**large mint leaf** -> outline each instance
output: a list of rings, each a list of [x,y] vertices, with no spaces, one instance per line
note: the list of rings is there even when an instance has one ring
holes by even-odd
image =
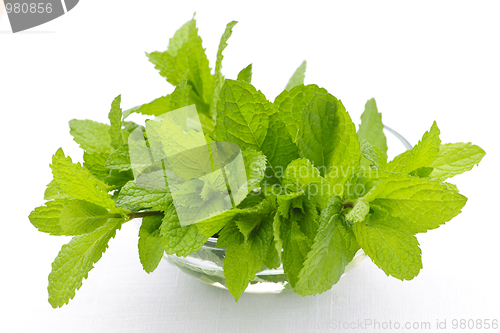
[[[441,143],[441,141],[439,137],[440,131],[435,121],[430,130],[424,134],[421,141],[410,150],[404,152],[396,157],[390,162],[387,165],[386,170],[393,172],[410,174],[413,171],[422,167],[430,167],[436,159],[438,155]]]
[[[358,247],[356,240],[352,231],[345,227],[341,220],[342,200],[337,196],[331,198],[327,208],[322,211],[319,220],[319,228],[313,243],[302,268],[298,276],[298,281],[293,290],[300,295],[312,295],[329,290],[340,278],[344,272],[346,265],[353,259]]]
[[[376,190],[371,193],[370,206],[378,206],[387,210],[392,217],[401,219],[405,224],[408,230],[414,233],[419,233],[436,228],[448,221],[460,213],[462,208],[466,204],[467,199],[455,190],[449,188],[447,185],[435,180],[414,177],[407,175],[384,172],[380,175],[379,180],[384,181],[383,186],[378,186]]]
[[[123,138],[121,133],[122,123],[122,111],[120,106],[121,102],[121,95],[117,96],[112,103],[110,111],[108,117],[110,121],[110,133],[111,145],[114,149],[118,149],[123,143]]]
[[[272,104],[268,102],[263,94],[251,85],[241,81],[226,80],[221,92],[221,99],[218,105],[218,113],[217,128],[219,140],[229,141],[237,144],[244,150],[249,149],[261,151],[266,155],[270,166],[270,177],[280,177],[289,162],[298,157],[297,149],[288,136]]]
[[[363,250],[374,262],[379,267],[387,274],[402,280],[410,280],[416,276],[422,267],[421,254],[418,241],[411,231],[406,228],[404,222],[387,214],[383,214],[379,212],[372,213],[367,223],[355,223],[353,226],[353,231],[359,244]]]
[[[83,279],[87,277],[94,264],[100,259],[107,248],[109,240],[115,236],[116,230],[120,228],[121,222],[113,219],[91,233],[74,237],[68,244],[64,245],[52,265],[52,271],[49,275],[49,283],[48,288],[50,304],[55,308],[60,307],[69,302],[75,295],[75,291],[81,287]]]
[[[378,147],[382,152],[387,153],[387,144],[385,135],[383,131],[384,126],[382,122],[382,115],[378,111],[375,99],[371,98],[365,105],[365,109],[361,117],[361,123],[357,132],[360,142],[367,141],[370,145]]]
[[[164,250],[162,244],[162,240],[159,229],[162,223],[162,216],[149,216],[143,218],[139,233],[139,240],[138,245],[139,253],[139,257],[144,270],[148,273],[154,272],[163,256]]]
[[[304,60],[299,67],[296,70],[290,79],[285,89],[288,91],[298,85],[303,85],[304,83],[305,73],[307,64]]]
[[[262,151],[262,146],[267,134],[269,127],[269,117],[276,111],[262,93],[258,91],[250,84],[244,82],[226,79],[220,93],[220,101],[217,108],[217,127],[216,132],[220,141],[226,140],[238,144],[242,150],[249,149]]]
[[[219,45],[217,53],[216,63],[215,70],[215,75],[213,87],[213,91],[210,109],[213,119],[216,119],[217,116],[215,112],[217,107],[217,103],[219,99],[219,95],[224,82],[224,79],[222,73],[222,68],[223,52],[227,45],[228,40],[232,34],[232,29],[237,23],[237,21],[232,21],[228,23],[222,36]]]
[[[296,86],[289,91],[285,89],[281,94],[277,96],[274,102],[274,106],[279,110],[279,115],[280,119],[287,129],[293,142],[297,142],[300,123],[302,120],[302,111],[311,100],[316,93],[327,94],[326,90],[317,86],[317,85],[312,84],[307,86],[301,85]]]
[[[430,166],[434,168],[429,177],[440,180],[445,180],[461,173],[471,170],[473,166],[479,163],[486,154],[484,150],[477,146],[470,143],[454,143],[450,144],[445,144],[440,146],[438,156]]]
[[[120,215],[110,214],[107,209],[84,200],[66,200],[62,208],[59,220],[60,225],[66,235],[77,235],[86,234],[105,224],[110,218],[120,218]]]
[[[117,211],[115,204],[108,192],[108,186],[96,178],[86,169],[78,163],[74,165],[70,157],[66,157],[62,149],[59,149],[53,157],[51,166],[54,178],[58,183],[61,189],[69,196],[75,199],[85,200],[113,211]]]
[[[315,94],[307,106],[303,111],[298,137],[298,145],[301,156],[308,158],[320,171],[325,177],[333,188],[338,184],[342,185],[359,164],[361,155],[360,148],[354,124],[340,101],[330,94]]]
[[[88,152],[97,152],[110,153],[112,150],[110,132],[110,125],[95,122],[91,120],[78,120],[74,119],[69,122],[70,128],[70,133],[81,148]]]
[[[224,275],[226,279],[226,284],[230,293],[231,293],[237,302],[241,295],[246,288],[250,280],[254,278],[257,271],[261,270],[264,262],[267,256],[267,251],[271,243],[273,234],[272,229],[272,217],[268,217],[263,219],[248,238],[239,244],[235,244],[229,245],[225,252],[224,265]]]

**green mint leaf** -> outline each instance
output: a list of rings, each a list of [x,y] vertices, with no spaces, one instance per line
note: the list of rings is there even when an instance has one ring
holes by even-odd
[[[387,274],[402,280],[411,280],[417,275],[422,267],[421,254],[418,241],[411,231],[406,229],[401,221],[389,215],[375,212],[369,216],[368,223],[355,223],[353,226],[353,231],[359,244],[363,250],[374,262],[379,267]]]
[[[30,213],[29,217],[30,221],[40,232],[44,232],[53,235],[65,235],[60,225],[59,221],[59,217],[63,206],[64,200],[56,200],[52,201],[46,202],[44,206],[37,207]]]
[[[293,88],[298,85],[303,85],[305,76],[306,66],[307,65],[306,61],[303,61],[299,67],[296,70],[290,79],[285,89],[289,91]]]
[[[326,208],[329,200],[329,194],[328,184],[324,178],[320,174],[319,170],[313,166],[311,162],[304,158],[303,158],[292,161],[287,167],[283,176],[283,184],[284,188],[290,191],[295,192],[303,191],[314,197],[321,209]]]
[[[211,237],[219,231],[226,225],[231,221],[238,215],[241,213],[241,209],[230,209],[212,217],[197,223],[196,224],[199,231],[207,237]]]
[[[111,145],[114,149],[118,149],[119,147],[123,145],[123,138],[121,133],[122,125],[122,111],[120,106],[121,102],[121,95],[117,96],[111,104],[111,109],[109,113],[108,117],[110,121],[110,133]]]
[[[97,152],[110,153],[112,150],[110,132],[110,127],[109,125],[96,122],[89,120],[78,120],[74,119],[69,122],[70,128],[70,133],[73,137],[75,142],[79,144],[81,148],[88,152]]]
[[[430,130],[424,134],[422,140],[410,150],[404,152],[396,157],[392,161],[387,164],[386,170],[391,172],[404,173],[408,174],[418,168],[431,166],[436,159],[438,155],[441,143],[441,141],[439,137],[440,131],[435,121]]]
[[[237,79],[238,81],[242,81],[247,83],[251,83],[252,77],[252,64],[249,64],[248,66],[241,70],[238,74]]]
[[[147,216],[142,219],[142,223],[139,232],[139,240],[138,245],[140,262],[147,273],[153,272],[157,267],[163,255],[164,251],[162,243],[162,239],[160,233],[160,227],[162,223],[162,216]]]
[[[217,53],[216,63],[215,70],[215,75],[213,87],[213,92],[210,107],[210,113],[215,121],[217,116],[216,111],[217,107],[217,103],[219,99],[219,95],[224,83],[224,78],[222,74],[222,68],[223,52],[227,45],[228,40],[232,34],[232,29],[237,23],[237,21],[232,21],[228,23],[222,36],[219,45]]]
[[[120,188],[130,181],[134,180],[134,176],[132,171],[130,170],[125,171],[111,170],[109,174],[104,180],[106,183],[114,188]]]
[[[52,265],[52,271],[49,275],[49,283],[48,287],[49,297],[49,302],[54,308],[62,306],[75,296],[75,291],[81,287],[83,279],[88,277],[88,272],[93,268],[93,264],[100,259],[107,248],[109,240],[115,236],[116,230],[120,228],[121,222],[113,219],[91,233],[74,237],[68,244],[64,245]]]
[[[383,186],[379,186],[372,197],[369,199],[371,207],[378,206],[387,210],[392,217],[401,219],[407,228],[413,233],[421,233],[431,229],[435,229],[459,214],[467,199],[454,190],[450,190],[446,185],[434,180],[423,178],[418,178],[407,175],[384,172],[380,174],[379,179],[384,182]]]
[[[131,164],[129,152],[129,144],[123,145],[108,156],[105,160],[104,167],[107,169],[111,169],[121,171],[123,171],[131,169]],[[140,149],[136,149],[137,152],[142,152]],[[109,175],[109,170],[108,173]]]
[[[238,208],[241,209],[254,207],[260,203],[265,199],[265,196],[261,193],[255,192],[251,192],[242,202],[237,205]]]
[[[288,133],[284,124],[280,119],[278,113],[274,113],[269,118],[269,126],[266,137],[262,145],[262,149],[265,153],[271,167],[267,172],[267,176],[270,177],[274,176],[279,180],[284,170],[291,161],[299,157],[297,146],[292,141]]]
[[[409,175],[416,177],[423,178],[430,176],[431,173],[433,172],[434,168],[430,167],[421,167],[417,169],[416,169],[409,173]]]
[[[368,214],[370,210],[370,206],[366,198],[362,197],[364,198],[359,198],[354,205],[354,206],[351,211],[348,212],[345,216],[345,220],[350,222],[351,224],[356,223],[361,223],[364,221]]]
[[[263,94],[255,89],[252,85],[244,82],[231,80],[226,80],[220,95],[221,99],[218,105],[217,135],[219,140],[224,140],[238,144],[243,151],[249,149],[263,152],[266,156],[272,173],[271,176],[281,174],[288,163],[293,159],[298,157],[297,149],[284,131],[284,128],[272,104],[268,102]]]
[[[366,160],[360,164],[364,165],[366,168],[372,166],[379,170],[384,170],[387,164],[387,154],[383,150],[376,146],[374,146],[365,140],[361,142],[361,151],[362,157]]]
[[[316,235],[319,224],[318,220],[319,214],[319,206],[317,201],[314,196],[313,196],[308,193],[304,193],[302,196],[292,199],[291,203],[292,211],[290,211],[290,215],[292,220],[296,220],[302,232],[309,238],[312,243]]]
[[[296,86],[289,91],[285,89],[281,94],[277,96],[274,102],[274,106],[279,110],[279,115],[280,119],[287,129],[293,142],[298,140],[299,127],[302,120],[302,114],[303,110],[311,100],[316,93],[327,94],[326,90],[317,86],[317,85],[312,84],[307,86],[301,85]]]
[[[312,295],[324,292],[330,289],[336,283],[337,283],[344,272],[346,266],[353,258],[358,248],[354,234],[343,225],[340,214],[342,207],[342,201],[339,196],[331,197],[327,208],[322,211],[319,220],[319,228],[313,243],[302,268],[298,276],[298,281],[293,290],[300,295]]]
[[[356,170],[358,171],[348,179],[344,185],[343,196],[345,200],[353,201],[359,198],[364,196],[374,187],[375,183],[380,181],[375,180],[381,173],[377,170],[372,170],[371,169],[372,173],[366,173],[364,168],[361,167]]]
[[[471,170],[473,166],[478,164],[486,154],[484,150],[477,146],[470,143],[454,143],[450,144],[445,144],[440,146],[438,156],[430,166],[434,168],[430,176],[432,179],[445,180],[459,174]]]
[[[287,273],[291,287],[294,288],[298,280],[298,276],[304,265],[304,261],[311,248],[311,241],[301,230],[298,224],[295,220],[282,222],[280,232],[283,245],[282,260],[285,273]]]
[[[250,149],[263,152],[262,147],[269,128],[269,118],[275,111],[271,103],[269,103],[263,94],[255,89],[252,85],[244,82],[226,79],[220,93],[220,100],[217,107],[217,126],[216,131],[218,140],[228,141],[238,144],[242,150]]]
[[[303,195],[305,193],[301,191],[299,192],[293,192],[288,194],[277,196],[277,211],[274,218],[273,223],[273,230],[274,244],[277,251],[281,257],[281,252],[283,247],[283,243],[281,233],[281,226],[285,221],[289,219],[290,215],[290,209],[292,200]]]
[[[84,200],[106,208],[114,212],[118,211],[115,204],[108,193],[108,186],[96,178],[86,169],[78,163],[74,165],[70,157],[66,157],[62,149],[59,149],[53,157],[51,167],[54,178],[64,192],[66,194],[72,198],[77,199]]]
[[[117,205],[133,211],[136,211],[149,208],[155,211],[165,211],[170,204],[171,200],[171,195],[165,183],[163,172],[153,172],[143,176],[149,178],[141,183],[147,185],[138,185],[136,181],[131,181],[124,185],[117,197]]]
[[[245,241],[249,239],[250,236],[255,229],[263,220],[268,219],[274,210],[274,206],[270,200],[267,199],[260,202],[257,206],[241,210],[241,213],[236,217],[235,222],[238,228],[243,235]]]
[[[330,94],[315,94],[303,112],[302,122],[300,124],[298,145],[301,156],[308,158],[319,170],[333,188],[338,184],[342,185],[359,164],[361,155],[360,148],[354,124],[340,101]]]
[[[262,152],[249,149],[242,151],[243,158],[245,163],[245,168],[247,180],[246,187],[249,193],[260,186],[260,182],[264,179],[266,168],[266,157]]]
[[[192,89],[188,84],[189,71],[187,71],[182,77],[179,83],[171,95],[170,104],[171,109],[174,110],[190,105],[191,103],[190,93]]]
[[[382,115],[378,111],[375,99],[372,98],[366,102],[365,106],[365,110],[361,116],[361,123],[357,132],[360,142],[366,141],[372,146],[378,147],[383,153],[387,154],[387,144],[385,135],[383,131],[384,126],[382,122]]]
[[[84,161],[83,165],[93,176],[102,181],[108,176],[110,172],[109,168],[105,165],[108,158],[110,154],[101,152],[91,153],[85,152],[83,157]]]
[[[268,268],[272,269],[276,269],[280,267],[281,263],[281,253],[277,251],[275,244],[274,237],[273,237],[268,247],[267,252],[266,258],[264,262],[264,265]]]
[[[97,205],[83,200],[66,200],[62,208],[59,220],[60,225],[66,235],[80,235],[89,233],[105,224],[111,218],[122,217],[119,215],[110,214],[106,208]]]
[[[318,207],[316,202],[300,192],[296,192],[285,196],[277,196],[278,205],[277,214],[273,222],[273,232],[276,248],[279,253],[283,247],[282,257],[283,263],[283,267],[288,276],[290,283],[293,289],[298,279],[298,275],[303,266],[304,261],[312,243],[316,236],[319,225],[318,220]]]
[[[150,61],[154,64],[156,69],[160,71],[160,75],[166,78],[168,82],[175,86],[179,85],[184,74],[189,70],[187,79],[196,95],[206,103],[210,103],[213,91],[213,78],[201,39],[198,35],[198,31],[194,17],[181,27],[170,40],[167,51],[161,52],[154,52],[147,54]]]
[[[59,185],[56,180],[53,179],[47,186],[47,187],[44,194],[44,200],[63,199],[69,198],[69,196],[65,194]]]
[[[246,288],[250,280],[254,278],[257,271],[261,270],[267,255],[267,251],[272,241],[272,218],[269,217],[262,220],[259,225],[255,229],[248,239],[239,244],[228,246],[225,253],[225,257],[223,262],[224,274],[229,292],[232,294],[236,301],[240,298],[241,294]]]
[[[243,235],[245,240],[247,240],[251,233],[255,228],[261,222],[261,218],[259,215],[255,214],[249,215],[251,214],[247,214],[239,217],[235,220],[235,222],[238,228]]]
[[[244,240],[244,237],[239,230],[234,220],[225,225],[221,230],[217,239],[217,243],[216,248],[225,248],[230,246],[242,244]]]
[[[171,95],[166,95],[168,96],[163,96],[156,99],[148,103],[123,111],[123,119],[127,118],[130,114],[135,113],[139,113],[145,115],[151,115],[158,116],[172,110],[170,104]]]
[[[209,236],[206,236],[201,233],[195,224],[185,226],[181,226],[176,213],[174,204],[170,203],[165,212],[161,227],[160,227],[162,239],[162,244],[165,251],[169,255],[174,254],[185,257],[191,253],[198,251],[204,244],[208,240]]]
[[[130,134],[131,133],[138,127],[143,127],[131,121],[123,121],[122,123],[124,130]]]

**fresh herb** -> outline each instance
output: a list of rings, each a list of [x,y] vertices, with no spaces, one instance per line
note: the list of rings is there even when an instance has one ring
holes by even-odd
[[[84,164],[75,163],[60,149],[54,154],[51,166],[54,178],[47,186],[44,205],[35,209],[29,216],[31,222],[39,231],[55,235],[75,236],[61,250],[54,262],[49,277],[49,303],[56,308],[68,303],[106,249],[108,242],[125,223],[135,218],[142,218],[138,244],[140,261],[148,274],[156,269],[164,253],[186,256],[199,250],[210,236],[217,235],[217,247],[225,248],[224,273],[229,291],[237,301],[248,284],[262,268],[276,268],[282,264],[292,289],[300,295],[314,295],[328,290],[340,279],[346,266],[360,248],[387,274],[402,280],[414,279],[422,267],[421,252],[415,235],[440,226],[461,212],[466,200],[447,179],[469,170],[483,158],[486,152],[471,143],[442,144],[439,137],[440,132],[435,122],[416,146],[389,161],[381,116],[373,99],[367,101],[358,132],[341,101],[324,89],[312,84],[304,86],[305,60],[297,69],[281,94],[272,102],[252,85],[252,65],[245,66],[234,80],[222,76],[223,53],[236,22],[229,23],[221,39],[213,75],[193,18],[177,31],[164,52],[146,54],[164,78],[176,87],[172,93],[140,106],[122,112],[120,95],[112,102],[108,125],[88,120],[70,120],[71,134],[84,151]],[[163,172],[152,172],[138,176],[131,161],[129,137],[139,135],[142,140],[149,140],[142,126],[125,120],[132,113],[159,116],[194,103],[204,132],[192,132],[193,136],[204,138],[208,142],[231,142],[242,149],[246,173],[246,196],[236,207],[194,224],[182,226]],[[221,204],[207,199],[218,187],[225,188],[224,178],[207,177],[206,183],[200,181],[202,206]],[[171,135],[158,129],[158,136]],[[141,186],[146,176],[149,186]]]

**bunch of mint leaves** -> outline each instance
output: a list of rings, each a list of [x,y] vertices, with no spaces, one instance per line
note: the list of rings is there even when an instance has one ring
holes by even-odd
[[[469,170],[482,159],[486,152],[471,143],[442,144],[439,137],[440,131],[435,123],[416,146],[388,162],[386,141],[381,116],[373,99],[367,101],[358,131],[340,100],[315,84],[304,85],[305,61],[295,72],[283,92],[272,103],[252,85],[252,65],[242,69],[235,81],[222,76],[223,53],[236,22],[229,23],[221,37],[213,75],[193,17],[176,32],[166,51],[146,54],[161,75],[176,88],[173,92],[141,106],[122,111],[120,95],[112,102],[109,114],[110,125],[87,120],[70,120],[71,134],[84,151],[84,164],[74,163],[60,148],[53,157],[51,167],[54,179],[47,185],[44,198],[47,202],[33,211],[28,218],[39,231],[55,235],[73,236],[70,242],[64,245],[52,265],[48,288],[50,305],[60,307],[68,303],[106,249],[108,243],[125,222],[142,217],[138,244],[140,261],[148,274],[156,269],[164,253],[186,256],[201,249],[210,236],[217,236],[217,247],[226,248],[223,262],[224,274],[229,291],[237,301],[256,273],[264,268],[277,268],[282,265],[292,289],[299,295],[314,295],[328,290],[340,279],[346,266],[361,248],[386,274],[402,280],[414,279],[422,267],[421,252],[415,235],[440,226],[461,212],[466,200],[447,179]],[[131,113],[158,116],[193,103],[196,107],[207,140],[237,143],[243,152],[248,180],[248,196],[235,208],[196,224],[180,226],[171,195],[165,187],[140,187],[131,170],[127,136],[140,125],[126,120]]]

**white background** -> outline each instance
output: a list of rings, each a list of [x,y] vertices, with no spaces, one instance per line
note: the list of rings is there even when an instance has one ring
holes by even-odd
[[[1,201],[0,258],[0,332],[312,332],[335,331],[333,324],[369,320],[384,322],[431,322],[434,332],[437,320],[445,321],[450,332],[452,319],[500,319],[498,249],[500,229],[499,208],[499,148],[500,38],[499,2],[486,1],[344,2],[260,2],[83,0],[63,17],[23,33],[11,34],[5,11],[0,20]],[[213,68],[219,40],[227,22],[239,20],[224,55],[224,75],[233,79],[241,69],[253,62],[253,84],[271,100],[282,91],[293,71],[305,58],[308,62],[306,83],[317,83],[341,99],[357,124],[367,98],[375,97],[385,123],[403,134],[414,145],[435,119],[442,132],[442,142],[474,142],[488,153],[478,168],[452,179],[469,200],[462,213],[443,227],[418,237],[422,247],[424,268],[415,280],[404,282],[388,277],[368,260],[343,278],[333,289],[319,296],[303,298],[293,294],[271,295],[244,295],[237,304],[227,292],[202,284],[163,262],[151,276],[142,271],[137,254],[137,230],[131,222],[123,227],[70,304],[54,311],[47,301],[47,279],[53,259],[67,239],[40,234],[26,218],[34,207],[41,205],[44,189],[52,177],[49,165],[53,153],[60,147],[76,161],[82,161],[82,152],[69,134],[68,120],[75,118],[106,122],[112,99],[120,93],[124,110],[173,91],[147,60],[144,52],[166,49],[170,36],[196,12],[200,32]],[[402,146],[392,140],[389,154],[402,152]],[[355,332],[383,331],[358,328],[344,331]]]

